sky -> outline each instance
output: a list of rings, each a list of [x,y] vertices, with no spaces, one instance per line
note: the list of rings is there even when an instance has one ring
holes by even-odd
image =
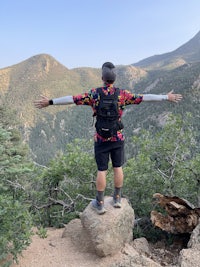
[[[110,61],[117,65],[127,65],[135,63],[145,58],[155,55],[173,51],[194,37],[200,30],[200,0],[5,0],[0,0],[0,69],[19,63],[33,56],[40,54],[49,54],[66,67],[70,69],[78,67],[88,67],[99,68],[105,61]]]

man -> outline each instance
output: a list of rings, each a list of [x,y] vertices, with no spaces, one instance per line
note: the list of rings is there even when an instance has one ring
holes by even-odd
[[[116,209],[121,207],[121,194],[123,183],[123,173],[122,166],[124,163],[124,144],[123,125],[121,121],[122,114],[125,106],[132,104],[139,104],[143,101],[163,101],[165,100],[177,103],[182,99],[182,95],[170,92],[166,95],[140,94],[137,95],[132,93],[127,90],[115,88],[114,83],[116,78],[115,67],[111,62],[105,62],[102,67],[102,80],[104,84],[101,88],[94,88],[84,94],[73,96],[66,96],[49,100],[46,96],[41,96],[41,99],[35,101],[35,106],[40,109],[52,105],[65,105],[74,103],[77,105],[87,105],[91,106],[97,118],[96,127],[96,131],[94,137],[94,144],[95,158],[98,170],[96,181],[96,198],[92,202],[92,206],[98,214],[103,214],[107,211],[104,207],[104,193],[106,186],[106,174],[108,167],[109,157],[111,158],[114,174],[114,186],[113,205]],[[107,114],[114,113],[115,105],[115,99],[117,99],[117,124],[116,121],[116,114],[107,121],[107,127],[101,125],[108,118],[99,111],[101,108],[107,110]],[[108,135],[102,133],[102,129],[108,133],[112,132],[112,134]],[[112,106],[113,110],[109,110]],[[103,100],[105,104],[102,104]]]

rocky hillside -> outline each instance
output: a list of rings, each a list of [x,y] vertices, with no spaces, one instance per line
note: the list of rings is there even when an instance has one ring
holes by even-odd
[[[69,69],[62,65],[55,59],[49,55],[41,54],[30,58],[18,64],[12,66],[8,68],[0,69],[0,103],[5,104],[14,110],[19,120],[19,127],[23,133],[24,139],[30,146],[34,159],[38,162],[44,164],[59,150],[63,150],[68,142],[75,138],[92,138],[94,129],[91,109],[87,107],[64,107],[52,106],[47,109],[41,110],[36,110],[33,104],[34,100],[39,98],[40,95],[45,95],[51,98],[59,97],[65,95],[74,95],[84,92],[93,87],[101,86],[101,68],[81,68]],[[121,65],[116,66],[117,78],[115,85],[121,88],[132,90],[137,93],[150,93],[161,94],[166,93],[172,90],[183,94],[183,100],[180,104],[176,105],[168,103],[142,103],[141,105],[127,108],[124,113],[125,134],[129,139],[137,129],[146,128],[150,127],[156,129],[161,126],[168,112],[184,114],[187,112],[192,112],[195,128],[200,129],[199,121],[195,119],[200,115],[199,105],[200,99],[200,64],[199,45],[200,32],[194,38],[171,53],[167,53],[156,57],[149,58],[139,63],[135,66],[131,65],[127,66]],[[179,67],[175,68],[176,62],[180,62]],[[157,66],[162,66],[158,70]]]
[[[33,105],[33,101],[41,95],[45,95],[53,98],[65,95],[72,95],[84,92],[93,87],[100,86],[101,84],[101,73],[100,69],[90,68],[78,68],[69,70],[52,57],[50,55],[42,54],[30,58],[18,64],[0,70],[0,85],[1,101],[16,109],[16,113],[20,119],[23,127],[25,125],[30,126],[34,126],[39,115]],[[126,86],[130,87],[146,75],[145,71],[132,66],[119,66],[117,70],[119,78],[117,82],[120,86]],[[53,109],[49,110],[50,114],[54,114],[58,111],[63,109],[62,108],[57,110]],[[40,113],[40,119],[44,119],[44,115]]]
[[[33,101],[41,95],[52,96],[56,97],[65,94],[67,95],[79,91],[81,76],[86,76],[90,77],[88,84],[93,82],[97,82],[98,70],[94,69],[85,70],[85,74],[79,70],[69,70],[49,55],[43,55],[45,54],[32,57],[18,64],[11,67],[0,70],[0,90],[2,94],[1,100],[13,107],[20,118],[23,125],[33,126],[35,119],[37,113],[33,105]]]

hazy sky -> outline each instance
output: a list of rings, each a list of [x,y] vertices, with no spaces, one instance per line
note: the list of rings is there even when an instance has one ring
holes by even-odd
[[[51,55],[57,60],[68,68],[83,67],[95,67],[99,68],[105,61],[111,61],[117,65],[121,64],[126,65],[134,63],[147,57],[172,51],[191,39],[200,31],[200,0],[54,0],[0,0],[0,68],[8,67],[36,55],[43,53]]]

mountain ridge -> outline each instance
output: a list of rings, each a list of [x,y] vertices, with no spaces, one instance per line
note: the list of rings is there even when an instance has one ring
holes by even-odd
[[[47,97],[54,98],[64,95],[72,95],[82,93],[93,87],[98,87],[102,85],[101,76],[101,68],[98,69],[86,67],[70,69],[67,68],[51,56],[47,54],[41,54],[32,57],[17,64],[0,70],[0,84],[1,102],[12,106],[16,109],[16,113],[20,116],[22,121],[28,125],[33,126],[35,121],[37,112],[33,105],[33,101],[41,95],[46,95]],[[128,87],[132,87],[133,83],[139,81],[142,77],[146,75],[145,71],[133,66],[121,66],[117,68],[118,76],[123,78],[118,78],[116,82],[121,86],[125,86],[128,82]],[[58,107],[57,110],[62,110],[64,107]],[[50,113],[54,114],[56,110],[51,110]],[[124,84],[124,80],[127,80],[126,84]]]
[[[186,63],[195,62],[200,61],[200,30],[194,37],[187,42],[171,52],[169,52],[159,55],[155,55],[142,60],[136,63],[134,63],[131,65],[138,67],[144,68],[148,70],[162,68],[166,69],[174,66],[177,67]]]
[[[85,107],[65,106],[51,106],[46,109],[38,110],[33,105],[34,100],[39,98],[42,94],[50,98],[54,98],[66,95],[73,95],[83,93],[94,87],[102,86],[101,73],[101,68],[96,68],[84,67],[72,69],[68,69],[51,56],[47,54],[39,54],[12,66],[0,70],[0,104],[8,106],[15,111],[16,116],[21,119],[19,127],[23,135],[24,141],[28,143],[34,157],[39,163],[46,164],[50,157],[54,157],[56,151],[64,150],[65,144],[71,142],[75,138],[80,138],[91,139],[93,134],[92,117],[91,109]],[[176,66],[176,62],[169,52],[163,56],[162,68],[151,68],[150,70],[132,65],[117,65],[116,68],[117,77],[115,86],[139,93],[145,93],[162,94],[167,93],[172,90],[176,92],[182,93],[184,98],[179,105],[170,105],[169,103],[147,104],[149,105],[142,104],[134,108],[128,107],[124,113],[125,128],[127,139],[131,137],[134,132],[141,128],[158,127],[162,124],[161,120],[170,112],[168,111],[183,114],[188,110],[192,113],[194,118],[200,115],[198,106],[200,101],[200,62],[191,62],[189,54],[194,55],[192,45],[195,42],[189,42],[177,49],[179,54],[187,49],[187,53],[182,55],[182,62]],[[195,119],[196,127],[200,127]],[[169,61],[171,65],[169,68]]]

